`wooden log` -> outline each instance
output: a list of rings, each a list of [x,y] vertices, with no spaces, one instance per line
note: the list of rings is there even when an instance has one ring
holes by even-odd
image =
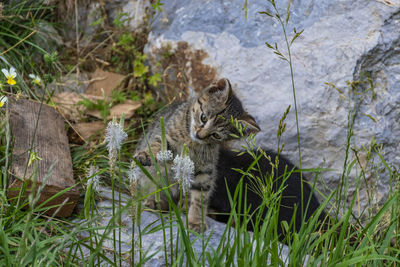
[[[56,194],[65,189],[74,186],[72,162],[63,117],[53,108],[43,104],[40,113],[37,129],[35,130],[40,108],[40,103],[22,99],[17,100],[10,97],[9,101],[10,115],[10,126],[14,140],[13,147],[13,156],[11,168],[11,178],[8,189],[7,196],[12,201],[17,198],[24,183],[27,187],[22,197],[26,198],[33,190],[33,196],[37,193],[39,188],[44,187],[40,192],[39,199],[35,205],[36,207]],[[77,203],[79,196],[79,191],[76,186],[59,196],[51,200],[44,206],[48,207],[56,205],[59,206],[48,210],[45,214],[53,216],[56,210],[59,209],[55,215],[58,217],[66,217],[70,215]],[[39,159],[28,167],[31,146]]]

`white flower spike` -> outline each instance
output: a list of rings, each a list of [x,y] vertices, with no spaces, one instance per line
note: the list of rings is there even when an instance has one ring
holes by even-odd
[[[107,147],[110,155],[119,150],[120,150],[123,141],[127,138],[127,134],[123,129],[123,128],[119,123],[112,121],[110,121],[106,129],[106,133],[105,142],[107,143]]]
[[[42,80],[41,79],[38,75],[33,74],[29,74],[29,76],[32,80],[32,82],[38,85],[41,85]]]
[[[10,85],[15,85],[16,83],[15,79],[17,75],[16,72],[15,68],[11,67],[9,70],[4,68],[5,69],[2,69],[3,74],[5,75],[7,79],[7,83]]]
[[[134,184],[138,182],[138,179],[141,172],[141,170],[138,166],[132,167],[132,165],[128,172],[128,179],[130,183],[130,184]]]
[[[1,108],[5,105],[8,100],[7,96],[0,96],[0,108]]]
[[[99,168],[92,165],[89,167],[88,176],[88,177],[92,177],[88,179],[87,183],[88,187],[91,183],[92,185],[92,187],[93,191],[98,192],[99,190],[99,182],[100,178],[99,175],[95,174],[99,172]]]
[[[161,162],[163,161],[167,161],[165,162],[172,160],[173,156],[173,155],[172,151],[168,150],[164,150],[166,151],[159,151],[156,156],[157,160]]]
[[[192,160],[191,160],[189,156],[185,156],[183,157],[179,155],[177,155],[174,160],[173,163],[172,169],[175,173],[175,174],[174,178],[179,181],[180,184],[184,193],[188,192],[189,189],[193,181],[194,173],[194,164]]]

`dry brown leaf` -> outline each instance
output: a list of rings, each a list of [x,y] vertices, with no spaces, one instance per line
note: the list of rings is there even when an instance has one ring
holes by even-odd
[[[85,93],[88,94],[98,96],[103,96],[103,95],[102,88],[106,97],[111,96],[113,89],[115,89],[122,81],[125,77],[123,75],[115,73],[104,71],[100,69],[98,69],[93,73],[92,77],[92,81],[93,80],[89,85]]]
[[[86,108],[82,105],[78,105],[78,102],[83,100],[85,98],[90,99],[88,100],[94,101],[102,99],[102,97],[89,95],[85,94],[80,94],[73,92],[63,92],[52,97],[53,102],[55,103],[59,110],[67,120],[72,121],[78,121],[85,117]]]
[[[78,132],[81,137],[86,141],[88,140],[94,135],[101,132],[104,128],[104,126],[105,126],[103,121],[95,121],[93,122],[83,122],[77,123],[73,125],[74,130]]]
[[[123,103],[118,104],[113,106],[110,110],[110,115],[108,115],[107,119],[109,120],[115,117],[119,119],[122,115],[124,112],[125,116],[125,119],[129,119],[133,116],[135,111],[143,105],[140,101],[136,101],[134,102],[130,100],[128,100]],[[100,113],[100,111],[96,110],[90,110],[86,112],[89,115],[99,119],[103,119]]]

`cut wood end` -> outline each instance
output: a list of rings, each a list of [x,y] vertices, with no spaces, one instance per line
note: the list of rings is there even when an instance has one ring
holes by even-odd
[[[74,187],[70,189],[56,197],[53,197],[60,192],[65,189],[49,185],[45,185],[40,192],[40,195],[38,199],[33,208],[35,212],[36,208],[38,213],[42,212],[47,215],[51,216],[60,217],[70,217],[79,199],[80,194],[78,188]],[[32,181],[26,181],[25,183],[20,180],[14,180],[14,182],[8,186],[7,195],[8,200],[12,202],[17,200],[17,199],[20,194],[20,190],[25,186],[27,187],[23,192],[21,200],[26,201],[32,193]],[[40,187],[41,189],[42,184],[37,184],[33,192],[37,192]],[[42,207],[38,208],[43,202],[47,202]],[[24,209],[28,208],[27,204]]]

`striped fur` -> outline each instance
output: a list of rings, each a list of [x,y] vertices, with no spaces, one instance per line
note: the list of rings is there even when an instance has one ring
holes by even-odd
[[[204,90],[194,97],[185,102],[172,104],[163,112],[159,115],[164,117],[168,149],[172,151],[174,155],[180,155],[184,144],[188,146],[191,158],[195,166],[195,177],[190,189],[189,228],[199,232],[206,227],[201,218],[207,214],[207,207],[210,194],[214,190],[217,171],[216,167],[220,148],[224,143],[233,139],[232,134],[239,134],[231,121],[232,116],[241,124],[246,126],[246,134],[256,132],[260,130],[253,117],[244,110],[240,101],[234,94],[228,79],[221,79]],[[153,155],[156,155],[161,148],[159,117],[147,130],[146,135]],[[135,157],[143,166],[151,166],[151,159],[146,139],[142,138],[137,147]],[[155,199],[147,199],[145,204],[156,209]],[[148,179],[143,177],[141,184],[145,184]],[[154,174],[154,167],[147,168]],[[162,207],[166,207],[166,203],[160,203]],[[178,190],[173,190],[174,197]],[[161,201],[166,201],[165,196]]]

